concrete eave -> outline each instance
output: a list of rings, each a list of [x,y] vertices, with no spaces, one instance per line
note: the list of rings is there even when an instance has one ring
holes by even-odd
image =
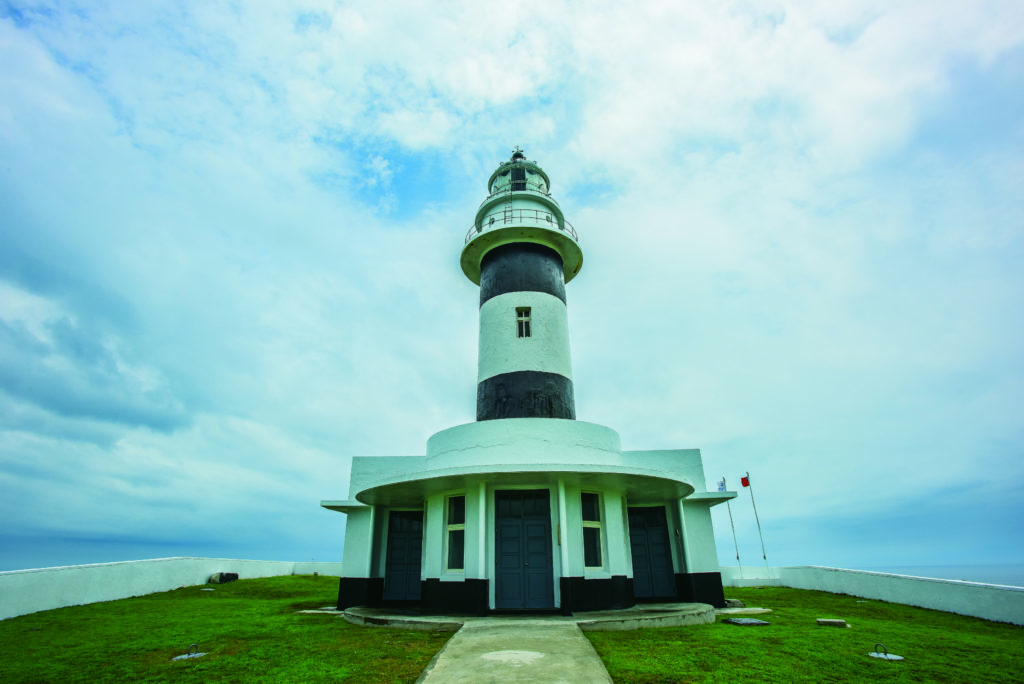
[[[348,513],[354,510],[367,508],[367,505],[353,500],[323,500],[319,503],[323,508],[343,513]]]
[[[737,498],[738,494],[734,491],[729,491],[725,492],[704,492],[694,493],[686,497],[684,502],[704,502],[710,507]]]

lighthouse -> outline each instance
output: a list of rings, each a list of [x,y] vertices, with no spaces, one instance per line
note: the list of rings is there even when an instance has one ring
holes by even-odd
[[[480,317],[477,400],[477,421],[507,418],[575,418],[565,285],[581,271],[582,255],[575,231],[550,193],[550,181],[546,173],[517,149],[508,162],[501,163],[488,180],[488,195],[478,209],[461,255],[461,267],[466,276],[480,287]]]
[[[566,285],[581,272],[583,257],[579,236],[553,196],[548,174],[518,148],[489,175],[486,194],[463,241],[458,264],[467,278],[480,287],[476,422],[445,428],[428,439],[424,455],[353,457],[347,498],[321,501],[321,506],[347,515],[338,609],[360,606],[394,606],[434,613],[487,614],[494,611],[558,611],[562,613],[630,607],[641,602],[697,602],[725,605],[709,508],[735,497],[735,493],[707,491],[700,450],[691,448],[625,452],[613,428],[577,419],[570,349]]]

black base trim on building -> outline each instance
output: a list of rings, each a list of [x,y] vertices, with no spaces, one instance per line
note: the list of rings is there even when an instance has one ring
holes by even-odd
[[[337,608],[341,610],[357,606],[379,606],[382,600],[384,584],[383,578],[353,578],[341,577],[339,583],[339,588]]]
[[[720,608],[725,607],[724,591],[720,572],[706,572],[704,573],[679,573],[675,575],[677,591],[679,601],[688,602],[705,603]]]
[[[614,576],[604,579],[589,579],[577,577],[560,577],[561,611],[563,615],[570,616],[575,612],[629,608],[636,604],[633,594],[633,579],[626,576]]]
[[[682,598],[675,594],[674,595],[635,597],[636,604],[645,604],[664,603],[683,602]]]
[[[469,578],[462,581],[442,581],[436,578],[429,578],[421,582],[421,594],[420,609],[423,613],[453,615],[462,614],[484,616],[488,613],[489,593],[489,581],[485,579],[475,579]]]
[[[415,613],[419,612],[420,601],[415,599],[384,599],[372,607],[390,608],[406,612]]]
[[[515,371],[494,376],[478,383],[477,398],[477,421],[508,418],[542,418],[575,419],[574,393],[572,380],[560,374],[538,371]]]
[[[527,242],[516,242],[495,247],[486,253],[481,260],[480,299],[480,306],[493,297],[512,292],[540,292],[552,295],[566,303],[563,260],[557,251],[543,245]]]

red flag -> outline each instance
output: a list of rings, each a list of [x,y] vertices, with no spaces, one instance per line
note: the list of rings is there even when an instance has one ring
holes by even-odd
[[[749,476],[742,476],[741,479],[741,485],[744,487],[749,487],[750,483]]]

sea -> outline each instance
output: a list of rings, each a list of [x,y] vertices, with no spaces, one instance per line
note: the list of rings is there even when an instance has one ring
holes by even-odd
[[[855,569],[941,579],[950,579],[1018,587],[1024,587],[1024,564],[996,564],[992,565],[923,565],[901,566],[867,566]]]

